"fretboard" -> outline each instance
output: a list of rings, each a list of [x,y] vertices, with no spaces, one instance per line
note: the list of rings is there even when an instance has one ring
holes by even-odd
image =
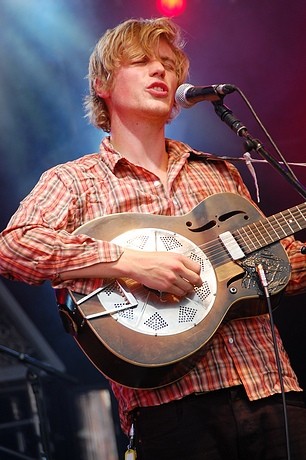
[[[302,203],[302,204],[276,214],[240,228],[233,233],[233,235],[239,244],[245,254],[247,254],[269,245],[297,232],[302,229],[306,228],[306,203]]]

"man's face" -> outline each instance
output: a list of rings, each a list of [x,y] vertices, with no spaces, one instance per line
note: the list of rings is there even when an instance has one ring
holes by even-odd
[[[124,123],[124,117],[132,117],[133,120],[146,118],[152,120],[157,120],[163,124],[169,119],[173,105],[175,92],[177,87],[178,81],[175,69],[176,58],[173,52],[169,45],[161,39],[153,58],[146,57],[138,60],[136,59],[122,65],[115,73],[112,88],[104,98],[108,106],[112,119],[119,116]]]

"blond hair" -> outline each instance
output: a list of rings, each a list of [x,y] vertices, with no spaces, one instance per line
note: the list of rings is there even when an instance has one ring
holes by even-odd
[[[165,40],[172,50],[176,59],[175,68],[178,80],[178,85],[184,82],[187,76],[189,67],[189,60],[183,50],[185,44],[182,38],[180,29],[170,18],[159,18],[155,19],[131,19],[124,22],[112,29],[107,30],[97,43],[90,57],[88,74],[89,86],[89,94],[85,100],[85,106],[86,114],[92,124],[107,132],[111,131],[111,123],[108,109],[103,99],[96,92],[95,86],[97,78],[104,89],[110,89],[113,81],[114,71],[120,67],[123,63],[129,62],[133,59],[141,57],[152,57],[161,38]]]

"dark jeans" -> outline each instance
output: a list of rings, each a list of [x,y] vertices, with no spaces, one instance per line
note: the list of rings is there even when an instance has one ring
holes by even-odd
[[[241,386],[198,395],[194,395],[164,405],[147,408],[136,409],[134,421],[136,434],[137,460],[287,460],[287,446],[285,432],[282,399],[281,395],[276,395],[257,401],[250,402]],[[302,393],[286,393],[286,401],[289,431],[289,441],[291,456],[291,460],[306,460],[306,411]]]

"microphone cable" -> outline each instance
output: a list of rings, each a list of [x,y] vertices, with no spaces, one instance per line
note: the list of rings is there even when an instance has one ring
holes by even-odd
[[[271,300],[268,288],[268,283],[266,277],[264,268],[261,263],[257,265],[256,269],[264,294],[268,309],[271,330],[274,350],[279,380],[281,391],[283,410],[284,425],[285,431],[286,446],[287,456],[287,460],[291,460],[290,443],[288,420],[287,408],[285,391],[284,386],[282,370],[278,347],[275,332],[275,326],[272,309]]]

